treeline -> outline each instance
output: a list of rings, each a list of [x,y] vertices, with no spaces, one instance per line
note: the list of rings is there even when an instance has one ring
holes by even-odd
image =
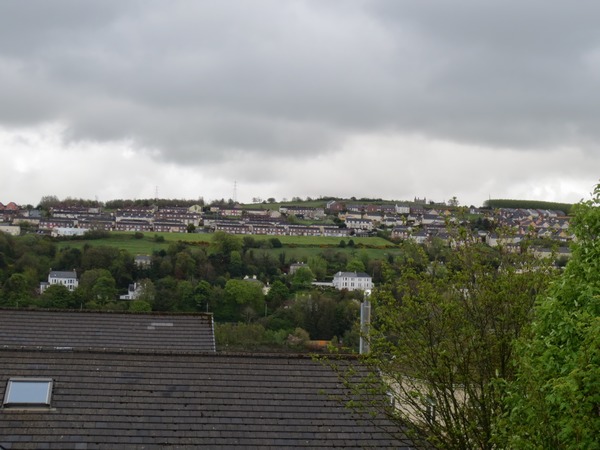
[[[316,278],[322,279],[340,270],[369,270],[379,276],[381,262],[368,258],[367,254],[358,252],[353,256],[334,248],[324,249],[321,255],[310,258],[305,265],[292,274],[288,274],[290,263],[278,239],[264,240],[214,233],[210,246],[200,246],[182,242],[172,243],[167,249],[155,252],[147,266],[136,265],[134,255],[125,250],[103,245],[86,245],[82,247],[58,247],[51,238],[33,234],[15,237],[0,232],[0,307],[189,312],[211,312],[218,323],[240,323],[244,326],[257,325],[254,329],[264,330],[259,341],[275,347],[295,348],[294,339],[287,336],[305,336],[309,339],[328,340],[334,338],[350,345],[357,343],[360,293],[313,288],[312,281]],[[52,285],[39,294],[40,282],[46,281],[50,270],[76,270],[79,280],[79,287],[72,292],[62,285]],[[119,300],[135,282],[138,290],[136,300]],[[278,255],[271,251],[275,248],[282,248]]]
[[[184,207],[190,207],[195,205],[204,206],[204,199],[201,197],[197,199],[138,199],[134,200],[128,199],[116,199],[108,201],[104,203],[104,208],[111,210],[131,208],[148,207],[155,206],[162,208],[171,206]]]
[[[563,212],[566,214],[570,214],[573,204],[532,200],[525,200],[503,199],[489,199],[484,202],[484,207],[495,208],[529,209],[554,210]]]

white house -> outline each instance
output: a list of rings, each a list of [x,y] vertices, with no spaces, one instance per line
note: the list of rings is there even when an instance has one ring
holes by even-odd
[[[43,293],[49,286],[58,284],[63,285],[70,291],[74,291],[78,286],[78,281],[77,274],[75,270],[71,271],[55,271],[51,270],[48,276],[48,282],[42,282],[40,285],[40,293]]]
[[[0,225],[0,232],[3,232],[9,234],[13,236],[19,236],[20,234],[21,229],[19,225],[1,224]]]
[[[138,283],[132,283],[134,284],[129,284],[128,289],[128,293],[123,295],[121,295],[118,297],[122,300],[135,300],[139,297],[142,292],[142,286],[137,284]]]
[[[372,277],[365,273],[361,272],[340,272],[335,273],[333,280],[333,286],[339,290],[346,289],[350,291],[357,290],[361,290],[365,291],[373,289]]]

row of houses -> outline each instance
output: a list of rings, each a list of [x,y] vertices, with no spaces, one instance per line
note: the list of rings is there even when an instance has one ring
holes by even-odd
[[[222,231],[232,234],[247,235],[296,236],[319,236],[340,237],[369,235],[381,228],[390,229],[392,239],[411,239],[421,244],[434,237],[447,238],[446,227],[465,219],[457,217],[454,209],[402,204],[386,205],[364,204],[348,204],[332,200],[324,208],[292,206],[281,206],[279,210],[243,208],[232,206],[215,206],[205,209],[198,205],[190,207],[153,207],[117,210],[109,215],[98,208],[76,208],[52,209],[50,217],[44,217],[37,211],[22,211],[13,207],[0,210],[0,231],[19,234],[19,225],[26,224],[41,231],[58,236],[81,235],[90,230],[141,232],[161,232],[184,233],[192,229],[206,231]],[[572,238],[569,228],[569,218],[560,211],[504,208],[495,210],[470,209],[471,217],[479,217],[519,238],[545,238],[568,243]],[[317,223],[327,214],[336,214],[340,226]],[[287,218],[291,216],[314,220],[315,224],[309,225],[293,224]],[[485,239],[493,246],[497,238],[491,233]]]

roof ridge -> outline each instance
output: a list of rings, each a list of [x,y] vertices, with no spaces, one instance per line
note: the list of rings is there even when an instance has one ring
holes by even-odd
[[[239,357],[253,358],[297,360],[313,360],[318,357],[325,356],[330,359],[341,360],[358,360],[360,355],[354,354],[329,354],[285,352],[220,352],[185,350],[170,350],[158,349],[154,350],[146,349],[117,348],[99,347],[81,347],[59,346],[31,346],[9,345],[1,345],[0,351],[12,352],[69,353],[112,354],[151,355],[184,356],[206,356],[224,358],[241,358]]]

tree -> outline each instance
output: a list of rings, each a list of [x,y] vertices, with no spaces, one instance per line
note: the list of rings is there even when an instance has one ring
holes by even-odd
[[[108,275],[104,276],[100,276],[95,282],[92,288],[92,293],[94,301],[102,305],[112,301],[116,298],[117,292],[116,283],[112,275]]]
[[[346,267],[346,270],[352,272],[363,272],[366,270],[364,264],[360,259],[355,257],[349,261]]]
[[[61,284],[56,284],[47,287],[41,296],[40,301],[41,306],[48,308],[52,308],[63,309],[72,308],[75,306],[73,293],[65,286]]]
[[[547,296],[541,298],[535,309],[535,318],[528,333],[518,342],[517,379],[507,384],[506,415],[500,422],[500,443],[512,448],[533,449],[543,448],[562,449],[598,449],[600,432],[600,239],[600,185],[598,185],[591,200],[573,206],[574,217],[570,224],[576,238],[571,258],[559,280],[554,283]]]
[[[424,435],[438,448],[466,449],[491,449],[494,422],[501,408],[501,392],[498,388],[499,381],[512,378],[514,374],[512,344],[529,322],[535,298],[546,286],[550,275],[546,267],[528,255],[518,255],[496,252],[491,254],[488,248],[464,238],[459,240],[449,259],[446,272],[434,275],[415,264],[404,266],[400,274],[390,267],[383,269],[385,284],[373,293],[373,324],[370,337],[371,353],[365,357],[365,363],[382,375],[383,386],[374,384],[376,379],[366,379],[361,388],[370,387],[382,388],[394,398],[395,408],[381,407],[389,414],[419,434]]]
[[[228,257],[232,251],[242,251],[243,246],[242,239],[238,236],[233,235],[220,231],[218,231],[213,234],[212,239],[212,243],[211,245],[215,253],[219,253]]]
[[[152,306],[147,301],[137,299],[132,301],[129,305],[129,306],[128,310],[134,312],[148,312],[152,311]]]
[[[299,267],[296,271],[292,277],[291,285],[294,290],[305,289],[309,288],[311,286],[312,282],[315,278],[313,273],[309,267]]]
[[[275,280],[271,285],[269,290],[266,296],[266,300],[268,305],[271,310],[274,310],[280,306],[289,296],[289,290],[285,284],[279,280]]]

